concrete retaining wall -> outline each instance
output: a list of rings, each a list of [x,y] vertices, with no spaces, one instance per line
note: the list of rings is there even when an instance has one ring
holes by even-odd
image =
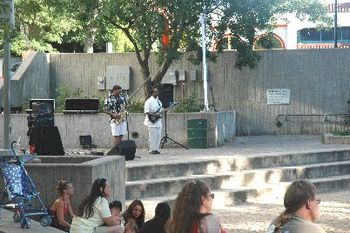
[[[107,114],[55,114],[55,124],[59,129],[63,145],[65,149],[80,148],[79,135],[91,135],[93,144],[100,148],[112,148],[111,134]],[[182,144],[187,145],[187,120],[192,119],[207,119],[208,123],[208,147],[214,147],[219,146],[232,139],[236,134],[236,115],[234,111],[229,111],[225,112],[189,113],[168,113],[168,136]],[[130,132],[130,139],[134,139],[139,148],[148,146],[148,128],[143,124],[144,118],[144,114],[140,113],[132,113],[128,116]],[[17,140],[20,136],[23,146],[28,145],[28,137],[25,135],[28,129],[27,124],[26,114],[13,114],[11,122],[11,140]],[[0,131],[0,148],[3,147],[3,130],[1,126]],[[135,131],[138,135],[138,138],[132,138],[131,136]],[[0,125],[3,125],[3,115],[0,115]],[[172,146],[170,143],[165,146]],[[163,136],[164,134],[164,126],[163,128]]]
[[[237,113],[237,135],[286,134],[320,134],[324,132],[343,129],[347,126],[342,124],[343,118],[339,117],[329,117],[327,122],[323,122],[323,116],[317,117],[289,117],[283,124],[281,128],[276,127],[276,115],[281,114],[318,114],[347,113],[347,102],[350,98],[350,84],[349,80],[350,72],[348,61],[350,54],[350,49],[323,49],[318,50],[277,50],[259,52],[262,58],[255,70],[245,68],[241,71],[235,68],[236,55],[235,51],[227,51],[218,55],[217,63],[208,63],[209,75],[209,87],[212,87],[217,109],[221,111],[234,109]],[[106,77],[106,66],[112,65],[125,66],[130,66],[132,71],[131,86],[131,92],[137,88],[143,81],[141,72],[134,53],[125,53],[121,54],[50,54],[51,79],[58,83],[74,88],[80,88],[89,96],[106,96],[106,92],[97,90],[97,76]],[[183,69],[186,73],[186,79],[184,83],[179,83],[175,88],[175,96],[181,96],[183,92],[186,98],[196,93],[200,100],[203,96],[202,66],[191,64],[187,59],[190,54],[185,54],[184,58],[174,63],[171,69],[176,70]],[[266,91],[273,88],[290,89],[290,104],[268,105]],[[154,55],[150,59],[150,71],[153,75],[158,69]],[[190,75],[192,69],[197,72],[197,81],[192,81]],[[134,98],[143,97],[141,90]],[[209,102],[213,103],[211,94],[209,91]]]
[[[125,161],[123,156],[105,156],[107,157],[86,156],[77,158],[68,156],[38,156],[42,162],[40,163],[27,163],[26,168],[30,176],[33,180],[45,204],[48,205],[57,197],[55,190],[58,180],[62,179],[71,181],[75,190],[72,199],[73,208],[76,209],[80,203],[90,192],[94,180],[98,178],[103,177],[107,179],[111,187],[111,194],[108,200],[120,200],[123,204],[125,201]]]
[[[17,71],[14,75],[11,80],[11,106],[17,107],[27,103],[29,99],[34,98],[48,98],[51,96],[49,87],[50,85],[49,69],[50,71],[49,63],[49,59],[50,55],[42,53],[32,52],[28,56],[23,62]],[[1,80],[0,85],[0,106],[3,106],[2,91],[3,82]]]
[[[324,143],[327,144],[350,144],[350,136],[345,136],[330,134],[332,133],[326,133],[328,134],[324,134],[323,139],[324,137]]]

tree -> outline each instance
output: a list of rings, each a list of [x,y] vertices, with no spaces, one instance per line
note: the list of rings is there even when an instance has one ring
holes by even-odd
[[[48,0],[15,0],[16,26],[16,36],[14,39],[12,48],[14,53],[20,54],[24,51],[30,49],[39,51],[50,52],[55,51],[51,45],[52,42],[61,42],[62,36],[74,27],[74,21],[71,20],[60,1]]]
[[[103,16],[104,21],[122,31],[130,41],[133,47],[142,70],[143,77],[150,85],[147,86],[148,90],[153,86],[157,86],[161,81],[171,64],[182,56],[182,51],[196,51],[200,49],[199,44],[199,25],[198,21],[200,13],[205,9],[207,13],[213,12],[218,6],[219,1],[209,0],[205,1],[199,0],[136,0],[132,1],[120,0],[110,0],[103,6],[108,9]],[[158,69],[151,79],[149,60],[152,51],[156,51],[156,56],[158,65]]]
[[[154,86],[159,84],[172,63],[181,58],[184,51],[201,51],[198,17],[205,10],[207,17],[208,38],[221,38],[228,28],[235,36],[237,53],[236,67],[240,69],[246,66],[252,69],[256,66],[259,57],[253,49],[254,39],[259,32],[270,32],[275,24],[277,17],[285,13],[294,13],[300,18],[306,17],[315,22],[326,22],[326,7],[316,0],[230,0],[214,1],[208,0],[204,1],[196,0],[136,0],[132,1],[120,0],[106,0],[103,7],[107,7],[102,16],[104,22],[121,30],[130,41],[134,48],[137,58],[142,70],[144,80]],[[149,59],[152,51],[156,51],[156,56],[158,63],[158,69],[155,74],[150,74]],[[201,54],[197,52],[197,62]]]
[[[327,26],[331,23],[331,19],[327,15],[327,7],[317,0],[245,0],[244,3],[240,0],[224,0],[224,8],[222,8],[221,19],[218,27],[217,28],[217,37],[219,38],[228,30],[233,35],[232,42],[235,46],[238,52],[237,59],[235,66],[240,69],[246,66],[252,69],[256,66],[260,58],[256,52],[252,49],[254,45],[256,36],[260,33],[265,32],[271,37],[266,41],[272,43],[273,41],[271,32],[275,26],[277,19],[281,19],[288,13],[295,15],[302,20],[307,19],[323,26]]]

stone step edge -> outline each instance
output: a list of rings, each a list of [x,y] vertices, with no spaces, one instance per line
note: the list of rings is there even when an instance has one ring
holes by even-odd
[[[278,187],[279,188],[288,186],[291,182],[277,182],[279,183],[267,184],[263,185],[259,187],[245,186],[241,186],[240,188],[234,189],[215,189],[211,191],[214,193],[228,193],[253,192],[257,192]],[[318,183],[331,182],[345,180],[350,180],[350,175],[345,175],[341,176],[335,176],[331,178],[328,177],[324,178],[308,179],[308,180],[316,185],[320,184]],[[152,202],[156,201],[160,202],[165,201],[174,201],[176,198],[178,194],[173,194],[175,195],[163,196],[157,196],[141,198],[142,203],[143,202]],[[133,201],[131,200],[126,200],[126,205],[131,203]],[[181,191],[180,189],[179,192]]]
[[[238,173],[242,173],[246,174],[258,172],[279,171],[285,170],[302,169],[321,167],[331,166],[342,165],[350,164],[350,160],[345,160],[347,161],[330,162],[324,163],[318,163],[301,165],[289,166],[285,166],[269,168],[263,168],[244,170],[240,171],[222,172],[217,173],[213,174],[210,173],[206,174],[195,174],[187,176],[181,176],[161,178],[148,179],[144,180],[138,180],[126,181],[126,186],[133,185],[137,185],[166,182],[180,180],[184,180],[188,179],[191,180],[196,179],[200,179],[200,177],[208,178],[210,177],[227,176],[234,175]],[[336,176],[331,176],[334,177]]]
[[[246,155],[248,156],[236,155],[219,155],[214,157],[212,156],[204,155],[206,156],[199,158],[201,159],[189,159],[185,157],[184,156],[184,160],[180,160],[172,161],[165,163],[167,161],[158,161],[154,162],[154,161],[150,162],[150,164],[142,164],[126,163],[126,169],[131,168],[149,167],[158,166],[170,165],[183,164],[194,163],[209,162],[213,162],[217,161],[221,159],[229,159],[227,158],[236,159],[256,159],[268,157],[290,156],[297,155],[302,156],[300,155],[316,154],[320,153],[341,152],[350,152],[350,150],[348,149],[324,149],[326,150],[317,151],[313,151],[301,153],[275,153],[271,155],[272,154],[264,154],[257,156],[252,156]]]

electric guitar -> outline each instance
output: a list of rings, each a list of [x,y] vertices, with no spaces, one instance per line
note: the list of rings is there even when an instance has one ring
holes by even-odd
[[[177,105],[179,104],[179,102],[175,102],[171,104],[171,105],[160,112],[155,113],[150,115],[148,115],[148,118],[150,122],[155,123],[161,118],[162,118],[163,112],[167,111],[173,108]]]

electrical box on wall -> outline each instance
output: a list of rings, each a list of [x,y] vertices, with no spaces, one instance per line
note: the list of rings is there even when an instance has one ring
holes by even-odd
[[[176,85],[177,83],[176,75],[176,71],[174,70],[168,70],[166,74],[165,75],[162,80],[162,84],[171,84]]]
[[[105,77],[97,77],[97,86],[98,90],[104,90],[106,89],[105,82]]]
[[[112,89],[114,85],[118,85],[122,87],[123,90],[130,90],[131,70],[129,66],[106,66],[106,89],[110,90]]]
[[[197,70],[190,70],[190,80],[192,81],[196,81],[197,79]]]
[[[186,74],[185,70],[178,70],[178,81],[185,81],[186,79]]]

